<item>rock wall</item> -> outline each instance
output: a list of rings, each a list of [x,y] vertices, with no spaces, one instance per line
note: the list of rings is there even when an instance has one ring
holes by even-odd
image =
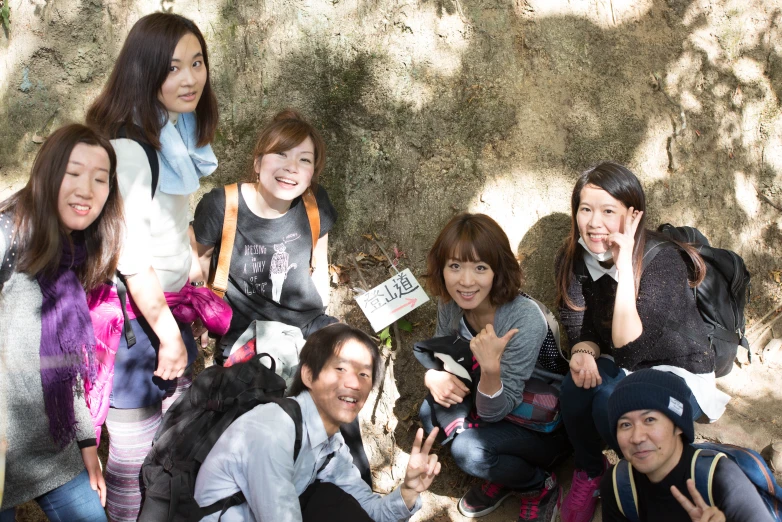
[[[220,102],[221,122],[214,148],[222,165],[203,190],[246,176],[256,131],[282,107],[298,107],[321,128],[329,150],[323,182],[341,216],[330,236],[332,261],[350,267],[350,257],[373,246],[362,235],[374,231],[385,243],[406,252],[402,263],[422,275],[425,255],[441,226],[457,211],[488,212],[504,226],[527,271],[528,291],[551,305],[554,297],[552,264],[554,253],[569,230],[569,196],[578,171],[600,160],[613,159],[630,165],[646,187],[651,225],[667,222],[697,226],[719,246],[735,249],[746,259],[753,274],[751,316],[758,317],[779,304],[780,286],[768,273],[778,268],[782,233],[782,46],[779,25],[782,13],[776,0],[138,0],[2,0],[11,4],[11,25],[0,38],[0,198],[22,184],[41,139],[63,122],[82,119],[86,107],[102,87],[129,27],[141,16],[156,10],[174,11],[194,19],[205,34],[211,52],[212,78]],[[411,314],[417,329],[404,341],[432,334],[433,303]],[[406,357],[397,376],[398,387],[420,390],[420,373]],[[336,291],[333,309],[358,321],[361,316],[350,307],[350,289]],[[407,423],[416,402],[403,396],[396,413]]]

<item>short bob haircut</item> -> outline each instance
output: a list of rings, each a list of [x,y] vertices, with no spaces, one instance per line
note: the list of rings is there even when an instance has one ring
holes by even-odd
[[[325,143],[319,132],[298,112],[292,109],[285,109],[277,114],[269,124],[262,129],[253,150],[249,181],[257,182],[258,175],[255,171],[255,163],[261,159],[263,155],[277,153],[289,150],[300,144],[308,137],[312,140],[314,147],[314,172],[311,183],[313,186],[317,186],[320,175],[325,166],[326,148]]]
[[[71,237],[62,224],[58,208],[59,191],[73,150],[80,143],[103,148],[107,153],[110,161],[109,182],[109,194],[101,213],[95,221],[83,231],[73,232],[83,234],[87,250],[87,261],[76,270],[80,280],[87,292],[113,277],[118,261],[124,229],[123,207],[116,180],[116,155],[109,140],[91,128],[78,124],[65,125],[52,133],[42,145],[35,159],[28,183],[18,192],[0,203],[0,211],[14,214],[14,230],[11,237],[17,244],[17,262],[14,270],[34,277],[40,273],[53,273],[59,265],[64,241],[70,241]]]
[[[300,353],[299,359],[300,363],[288,392],[288,396],[296,396],[308,389],[302,381],[301,370],[304,365],[311,370],[313,382],[317,380],[322,370],[331,358],[338,355],[342,347],[350,340],[356,340],[365,346],[372,356],[372,381],[373,387],[380,378],[380,353],[376,343],[366,333],[359,329],[343,323],[334,323],[312,333],[308,338]]]
[[[581,193],[586,186],[592,186],[603,190],[620,202],[627,208],[631,207],[643,213],[635,235],[633,262],[636,289],[638,289],[643,270],[643,256],[647,237],[655,237],[674,243],[689,256],[693,268],[694,278],[689,284],[694,287],[701,283],[705,275],[706,267],[701,257],[692,246],[674,241],[666,236],[646,229],[647,217],[645,195],[639,180],[626,166],[613,162],[603,162],[582,172],[575,185],[571,198],[571,232],[560,253],[556,277],[557,293],[557,303],[559,307],[567,307],[573,310],[582,310],[571,299],[568,294],[568,289],[574,276],[574,264],[578,257],[584,254],[583,248],[578,242],[580,236],[577,219]]]
[[[181,38],[192,33],[198,40],[202,50],[204,65],[207,71],[207,77],[201,97],[195,109],[197,124],[197,146],[204,146],[213,140],[218,122],[218,107],[216,97],[211,87],[208,51],[204,37],[194,22],[182,16],[170,13],[153,13],[138,20],[131,29],[117,59],[113,70],[102,92],[88,110],[86,118],[87,123],[98,127],[111,138],[116,138],[120,127],[125,126],[128,137],[148,143],[160,150],[159,134],[168,117],[168,112],[158,96],[162,86],[168,76],[173,54]]]
[[[486,215],[463,213],[452,218],[441,231],[427,257],[428,280],[427,285],[430,291],[444,302],[448,302],[452,299],[445,286],[443,271],[449,259],[465,262],[474,262],[481,261],[488,264],[494,273],[494,279],[489,296],[490,304],[495,307],[511,302],[519,295],[523,282],[523,274],[518,261],[511,249],[508,237],[496,221]]]

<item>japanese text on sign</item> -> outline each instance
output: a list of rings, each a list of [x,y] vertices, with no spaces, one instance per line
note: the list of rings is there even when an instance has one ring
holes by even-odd
[[[356,298],[358,304],[369,320],[374,330],[379,331],[416,308],[430,300],[408,268],[388,280]]]

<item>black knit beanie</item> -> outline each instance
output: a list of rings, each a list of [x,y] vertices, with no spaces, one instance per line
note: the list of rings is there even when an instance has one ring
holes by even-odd
[[[664,414],[677,426],[682,430],[685,440],[691,443],[694,441],[694,423],[692,419],[691,391],[683,379],[671,373],[652,369],[644,369],[633,373],[621,380],[612,393],[608,402],[608,412],[612,434],[616,435],[618,419],[625,413],[638,410],[655,410]]]

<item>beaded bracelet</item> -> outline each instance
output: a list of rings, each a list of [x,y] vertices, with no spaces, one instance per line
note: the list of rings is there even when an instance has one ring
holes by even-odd
[[[586,353],[593,356],[593,358],[595,358],[596,360],[597,356],[594,353],[589,350],[583,349],[576,349],[578,350],[573,350],[571,353],[571,359],[573,355],[573,354],[580,353]]]

